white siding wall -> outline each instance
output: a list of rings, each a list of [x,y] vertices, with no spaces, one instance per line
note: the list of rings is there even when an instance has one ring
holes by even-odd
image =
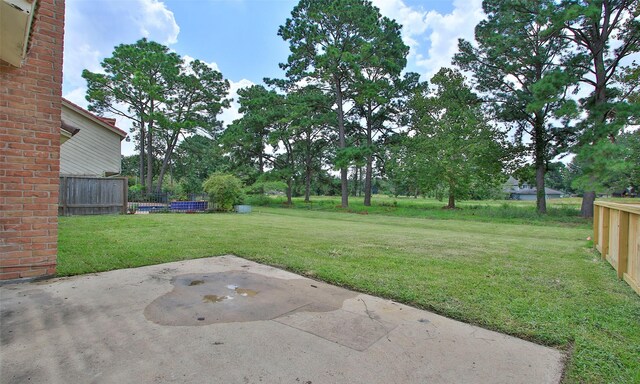
[[[62,105],[62,119],[79,128],[79,132],[61,146],[60,159],[60,175],[81,175],[102,176],[106,173],[121,173],[121,151],[119,135],[100,126],[88,118]]]

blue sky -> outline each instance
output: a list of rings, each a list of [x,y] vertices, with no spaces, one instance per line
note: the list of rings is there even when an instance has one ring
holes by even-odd
[[[83,69],[99,71],[101,61],[112,54],[114,46],[123,43],[132,43],[143,37],[162,43],[181,55],[200,59],[219,69],[231,84],[231,97],[235,96],[237,89],[261,82],[264,77],[283,77],[277,63],[287,61],[288,45],[277,34],[278,27],[284,23],[297,1],[280,0],[66,0],[66,13],[63,97],[85,107],[86,84],[80,75]],[[407,70],[419,72],[426,81],[441,67],[448,65],[457,45],[457,38],[472,39],[474,26],[482,19],[481,0],[437,0],[427,1],[405,0],[372,0],[383,15],[394,19],[403,26],[403,38],[410,47]],[[226,124],[239,117],[236,103],[220,116]],[[123,142],[123,154],[134,152],[131,144]],[[129,123],[119,119],[117,125],[128,131]]]

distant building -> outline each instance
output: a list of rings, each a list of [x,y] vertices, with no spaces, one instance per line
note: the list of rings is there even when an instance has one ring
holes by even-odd
[[[504,191],[507,195],[509,199],[516,200],[531,201],[535,201],[537,196],[537,189],[533,186],[531,186],[526,183],[521,183],[517,180],[510,176],[508,180],[504,185]],[[545,193],[546,199],[552,199],[561,198],[564,193],[550,188],[545,188]]]

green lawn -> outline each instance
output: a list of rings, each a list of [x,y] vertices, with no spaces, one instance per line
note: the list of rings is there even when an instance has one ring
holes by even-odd
[[[553,209],[550,217],[538,217],[530,203],[502,204],[463,203],[458,211],[440,210],[442,203],[408,199],[377,199],[373,208],[359,207],[354,200],[352,210],[363,214],[349,213],[335,207],[332,199],[318,201],[313,208],[297,203],[303,209],[255,208],[253,214],[164,214],[61,218],[59,230],[59,275],[70,275],[224,254],[233,254],[364,292],[396,300],[470,323],[563,349],[570,354],[564,381],[568,383],[640,383],[640,297],[616,277],[613,269],[591,250],[587,238],[591,233],[589,224],[575,216],[575,203]],[[422,208],[410,204],[426,204]]]

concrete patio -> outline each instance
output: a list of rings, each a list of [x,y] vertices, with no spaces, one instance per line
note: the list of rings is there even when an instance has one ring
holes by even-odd
[[[561,379],[564,355],[556,350],[459,322],[394,302],[332,286],[233,256],[224,256],[22,284],[11,284],[0,287],[0,383],[13,383],[305,383],[558,383]]]

